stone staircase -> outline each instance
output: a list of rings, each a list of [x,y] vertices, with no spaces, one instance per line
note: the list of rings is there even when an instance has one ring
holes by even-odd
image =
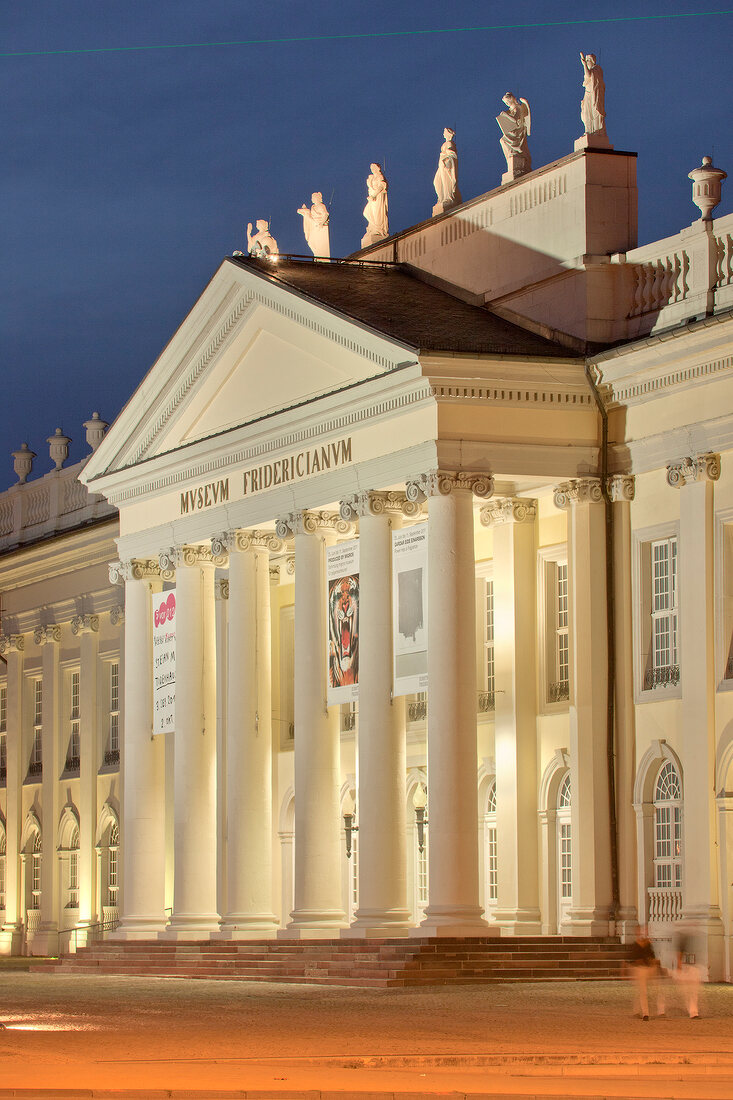
[[[161,941],[109,941],[97,943],[47,965],[47,969],[62,973],[284,982],[383,988],[446,984],[468,984],[573,980],[604,980],[620,978],[628,950],[615,939],[559,937],[504,937],[500,938],[427,938],[374,940],[224,941],[169,942]]]

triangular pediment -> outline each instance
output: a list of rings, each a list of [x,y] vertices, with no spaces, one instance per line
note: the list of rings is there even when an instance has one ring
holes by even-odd
[[[250,424],[261,424],[270,418],[387,372],[406,359],[405,348],[300,293],[226,260],[115,422],[85,470],[85,481],[126,469]]]

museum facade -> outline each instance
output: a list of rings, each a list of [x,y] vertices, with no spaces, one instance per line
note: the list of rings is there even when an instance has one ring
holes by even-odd
[[[697,221],[671,238],[637,247],[635,155],[590,145],[340,260],[325,263],[280,256],[227,257],[109,431],[90,428],[91,455],[81,463],[17,485],[0,496],[0,749],[0,951],[45,954],[80,946],[104,924],[119,938],[203,939],[523,935],[630,936],[638,920],[666,943],[684,923],[710,976],[730,978],[733,855],[733,216]]]

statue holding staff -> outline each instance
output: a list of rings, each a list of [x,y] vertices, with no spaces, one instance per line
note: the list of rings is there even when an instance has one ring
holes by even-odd
[[[437,170],[433,180],[438,202],[433,208],[433,216],[463,201],[458,187],[458,176],[457,149],[454,141],[455,131],[447,126],[443,131],[444,141],[440,151]]]
[[[323,201],[321,192],[312,193],[312,205],[309,209],[305,204],[296,211],[303,217],[303,228],[306,241],[315,258],[330,258],[329,217],[328,209]]]

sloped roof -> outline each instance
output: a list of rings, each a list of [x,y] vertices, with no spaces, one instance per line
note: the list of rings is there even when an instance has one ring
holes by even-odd
[[[348,262],[312,262],[281,257],[277,263],[245,257],[233,257],[231,261],[276,284],[289,287],[303,296],[419,351],[476,353],[563,358],[574,357],[566,347],[525,330],[499,317],[486,308],[472,305],[420,280],[401,265]]]

